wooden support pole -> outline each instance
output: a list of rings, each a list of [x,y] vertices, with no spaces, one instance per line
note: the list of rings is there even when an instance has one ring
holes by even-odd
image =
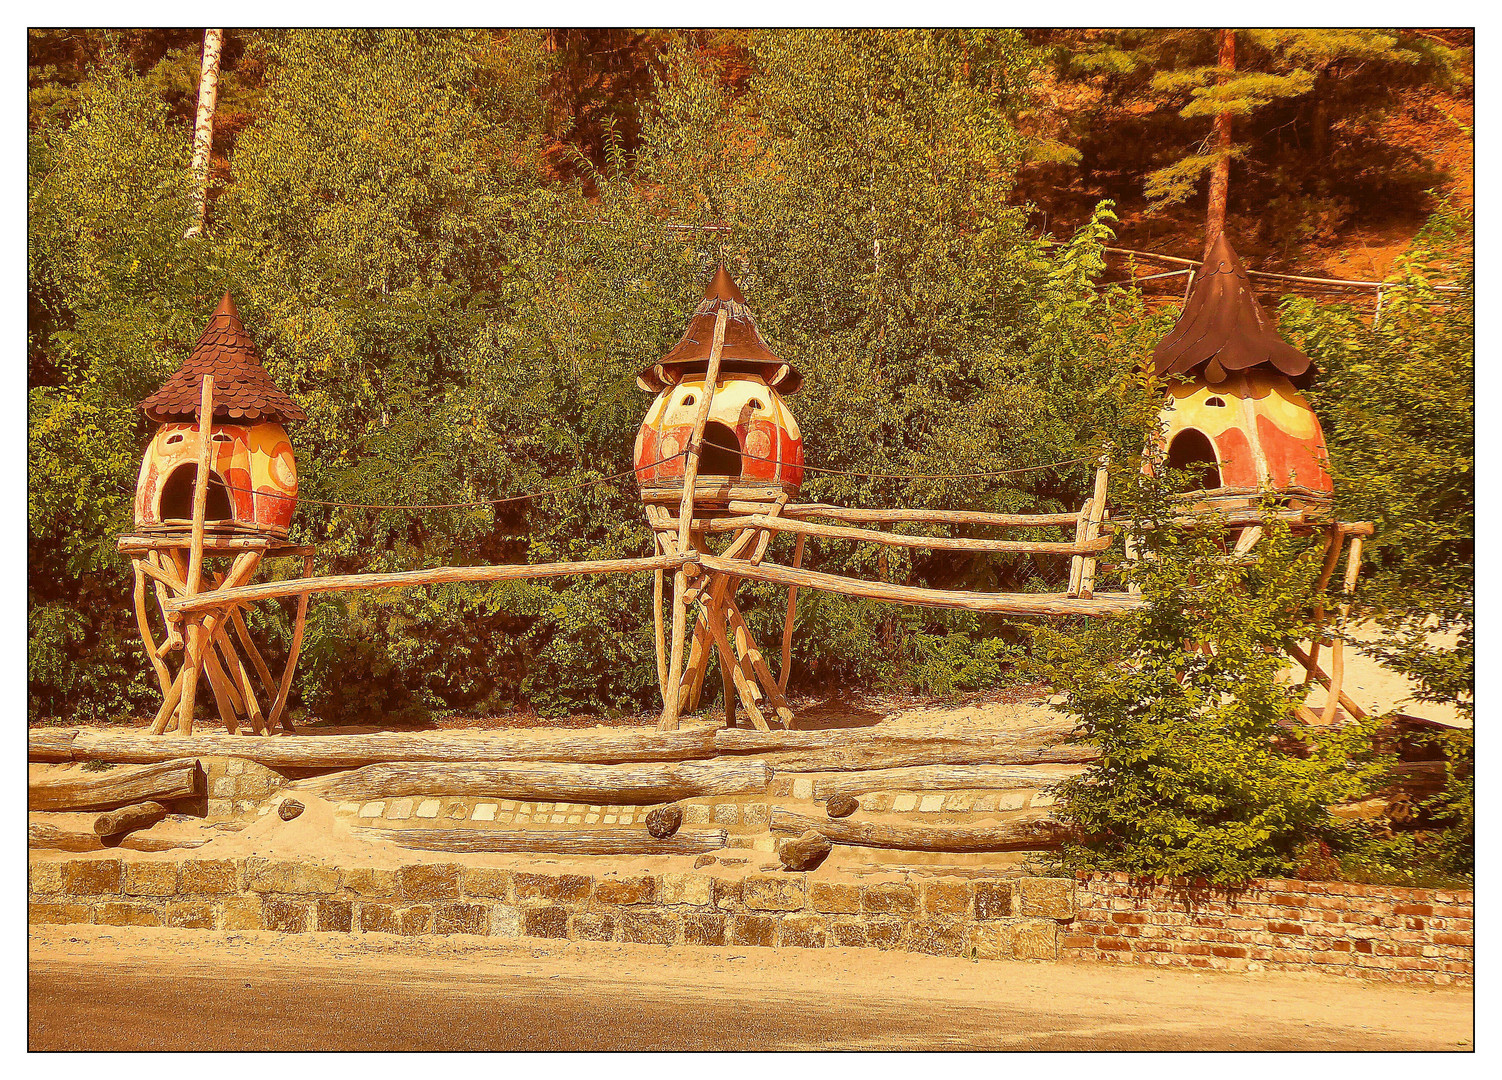
[[[158,654],[156,644],[150,628],[146,600],[146,575],[142,569],[143,561],[139,559],[133,559],[134,581],[134,605],[139,629],[147,656],[157,676],[160,688],[164,697],[170,692],[173,681],[169,670]]]
[[[790,726],[794,715],[778,686],[777,681],[751,636],[750,630],[734,601],[727,598],[726,605],[730,626],[734,630],[737,650],[745,660],[749,661],[757,680],[765,690],[774,711],[785,727]]]
[[[877,530],[828,525],[800,520],[775,518],[768,513],[720,519],[694,519],[693,526],[708,532],[721,532],[750,528],[907,548],[995,553],[1092,554],[1109,548],[1110,539],[1082,538],[1074,542],[1017,540],[995,540],[903,534]]]
[[[236,607],[230,614],[238,639],[252,663],[261,681],[264,692],[270,696],[275,694],[278,685],[267,664],[251,638],[248,627],[240,610]]]
[[[254,692],[249,672],[225,630],[222,626],[215,631],[215,641],[223,660],[226,672],[240,697],[245,714],[255,734],[270,734],[265,725],[265,718]]]
[[[791,649],[796,609],[798,586],[794,584],[789,587],[784,629],[782,637],[781,662],[777,683],[779,692],[785,693],[790,674]],[[804,554],[805,536],[801,535],[796,540],[793,563],[793,569],[800,569]]]
[[[727,311],[722,307],[717,315],[711,349],[704,378],[704,390],[686,449],[683,488],[679,509],[677,553],[681,556],[687,553],[694,500],[694,488],[700,460],[700,447],[710,410],[720,368],[727,320]],[[688,582],[686,568],[680,565],[674,577],[672,640],[670,648],[666,698],[659,725],[663,730],[675,730],[679,722],[680,692],[679,679],[682,668],[686,614],[684,601]]]
[[[1084,538],[1084,547],[1098,542],[1102,524],[1105,519],[1108,494],[1109,479],[1107,466],[1103,460],[1095,475],[1095,483]],[[1078,596],[1087,600],[1093,596],[1097,560],[1094,552],[1089,552],[1082,562]]]
[[[212,466],[212,430],[214,381],[212,375],[205,375],[202,384],[198,422],[199,454],[193,501],[190,556],[184,594],[190,599],[197,594],[201,585],[203,559],[204,521],[210,473]],[[179,731],[185,735],[191,735],[193,727],[199,668],[203,661],[204,641],[200,620],[194,620],[188,627],[186,658],[188,669],[179,706]]]
[[[782,516],[795,519],[816,518],[857,523],[889,523],[904,522],[950,524],[964,524],[1007,527],[1030,527],[1075,525],[1082,515],[1078,512],[1039,514],[1015,514],[974,511],[916,508],[882,509],[849,508],[820,503],[806,504],[790,503],[784,507]],[[731,500],[726,507],[731,513],[764,513],[765,504],[752,501]]]
[[[287,658],[275,700],[267,716],[267,733],[274,733],[279,724],[290,733],[296,729],[284,713],[287,705],[303,638],[307,610],[309,602],[309,593],[304,592],[299,596],[294,621],[292,637]],[[303,577],[311,578],[313,566],[313,555],[304,556]]]
[[[718,610],[706,621],[719,655],[723,671],[728,671],[733,684],[745,709],[755,728],[760,731],[771,730],[760,709],[750,681],[738,662],[726,632],[722,610]]]

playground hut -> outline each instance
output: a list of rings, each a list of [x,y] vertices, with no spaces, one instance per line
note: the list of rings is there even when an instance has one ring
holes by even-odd
[[[1318,418],[1302,394],[1316,374],[1311,359],[1279,337],[1272,321],[1255,298],[1247,272],[1223,233],[1197,272],[1187,304],[1174,329],[1154,348],[1154,373],[1169,382],[1163,415],[1168,467],[1194,470],[1200,489],[1223,496],[1246,496],[1268,488],[1289,497],[1289,503],[1327,503],[1333,492],[1325,440]]]
[[[208,530],[220,534],[260,534],[285,537],[295,507],[297,488],[295,457],[283,424],[307,418],[301,408],[270,379],[230,297],[226,291],[188,360],[162,387],[141,403],[142,410],[159,426],[143,458],[136,491],[135,520],[138,531],[149,534],[187,531],[191,524],[195,486],[201,454],[198,413],[204,376],[212,376],[214,390],[209,458],[210,470],[204,517]]]
[[[798,391],[803,380],[797,369],[773,353],[761,335],[737,285],[721,265],[708,286],[680,341],[662,360],[641,370],[636,381],[643,390],[657,394],[639,431],[634,452],[637,475],[645,501],[678,503],[682,490],[686,449],[704,392],[718,316],[725,313],[725,328],[710,412],[704,428],[696,489],[701,503],[715,504],[732,498],[762,500],[795,495],[801,486],[803,454],[801,432],[783,397]]]

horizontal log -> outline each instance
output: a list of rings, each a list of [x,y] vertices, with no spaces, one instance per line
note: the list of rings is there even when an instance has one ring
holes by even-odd
[[[782,516],[800,519],[809,517],[860,523],[888,523],[903,522],[949,524],[966,524],[1003,527],[1032,527],[1076,524],[1080,514],[1076,511],[1057,513],[1005,513],[917,508],[883,509],[846,508],[829,504],[790,504],[782,509]],[[759,503],[731,501],[727,507],[731,512],[758,513],[766,508]]]
[[[814,797],[820,799],[842,794],[856,795],[874,791],[934,791],[968,789],[985,789],[989,790],[1041,788],[1059,782],[1078,772],[1040,772],[1037,766],[1005,766],[986,764],[953,765],[943,764],[848,772],[816,779],[813,786]]]
[[[525,831],[478,829],[392,829],[356,828],[351,831],[358,837],[389,842],[407,849],[453,852],[496,852],[547,853],[565,855],[678,855],[699,854],[724,848],[727,836],[726,830],[684,830],[666,838],[655,838],[646,833],[613,829],[558,831],[533,830]]]
[[[985,593],[943,590],[866,581],[832,574],[791,568],[768,562],[760,563],[701,555],[699,561],[705,570],[773,584],[809,588],[881,601],[983,612],[1019,614],[1103,616],[1128,612],[1145,606],[1143,601],[1126,593],[1097,593],[1091,598],[1072,598],[1063,593]]]
[[[113,836],[149,827],[164,818],[170,811],[166,805],[155,801],[145,801],[103,813],[94,821],[93,829],[96,834],[102,836]]]
[[[51,822],[28,822],[28,848],[62,850],[73,852],[92,851],[115,847],[148,852],[197,848],[209,842],[209,838],[168,837],[137,833],[119,835],[101,836],[90,830],[62,827]]]
[[[1112,542],[1109,536],[1081,542],[1070,541],[998,540],[916,535],[822,524],[814,522],[756,514],[718,519],[692,519],[690,528],[711,533],[753,528],[840,540],[876,543],[888,546],[924,549],[997,553],[1024,553],[1078,555],[1097,553],[1107,550]]]
[[[760,760],[605,765],[550,762],[482,762],[463,764],[440,762],[389,762],[296,782],[289,786],[330,799],[355,800],[409,796],[461,796],[610,805],[615,804],[647,805],[694,797],[754,793],[766,790],[772,770]]]
[[[663,555],[641,558],[576,562],[440,567],[411,571],[286,579],[207,592],[195,597],[168,599],[166,609],[184,613],[263,600],[333,591],[353,591],[455,583],[483,583],[507,580],[526,580],[549,577],[675,569],[685,563],[695,561],[693,556]]]
[[[717,750],[723,755],[753,754],[779,772],[851,772],[922,766],[957,765],[1021,766],[1043,764],[1077,764],[1094,760],[1099,752],[1089,745],[1064,742],[1068,732],[1056,728],[1012,734],[972,735],[925,733],[873,733],[856,730],[756,732],[725,728],[715,734]]]
[[[61,729],[55,728],[32,729],[28,733],[28,760],[34,762],[66,762],[72,760],[72,746],[79,732],[76,728]]]
[[[31,810],[58,811],[106,810],[146,801],[164,802],[203,794],[205,777],[198,761],[192,758],[179,758],[137,768],[117,769],[95,773],[76,773],[60,779],[32,781],[28,785],[28,803]]]
[[[819,832],[832,843],[848,845],[915,851],[951,852],[989,852],[1051,850],[1059,848],[1070,833],[1068,828],[1054,821],[1042,818],[983,827],[967,826],[963,827],[883,824],[842,819],[816,819],[775,808],[770,819],[773,833],[801,835],[810,830]]]
[[[523,729],[473,735],[432,732],[257,737],[222,734],[153,736],[137,730],[69,730],[65,739],[47,728],[29,734],[28,753],[33,761],[93,760],[117,762],[151,763],[187,756],[230,756],[254,761],[272,768],[351,768],[388,761],[472,762],[477,761],[571,761],[589,763],[690,760],[714,757],[714,725],[698,722],[669,733],[652,728]]]

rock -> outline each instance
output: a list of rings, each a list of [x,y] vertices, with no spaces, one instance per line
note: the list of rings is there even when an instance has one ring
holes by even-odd
[[[678,831],[683,821],[683,810],[675,804],[670,804],[653,809],[646,815],[646,829],[653,838],[664,839],[673,835]]]
[[[716,856],[707,853],[697,857],[694,863],[696,869],[712,865],[716,862]]]
[[[799,837],[781,842],[777,851],[779,859],[785,868],[792,871],[803,871],[816,869],[830,854],[832,847],[828,839],[816,830],[808,830]]]
[[[278,816],[285,821],[290,821],[302,814],[305,808],[304,804],[295,799],[287,798],[282,801],[278,808]]]
[[[842,818],[850,816],[860,807],[858,801],[854,796],[847,794],[837,794],[830,797],[825,805],[829,818]]]

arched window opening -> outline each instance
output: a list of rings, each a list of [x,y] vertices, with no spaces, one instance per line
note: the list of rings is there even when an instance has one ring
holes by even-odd
[[[1213,489],[1221,486],[1220,471],[1213,445],[1208,437],[1197,430],[1187,429],[1174,436],[1169,446],[1167,464],[1169,468],[1187,471],[1192,479],[1198,478],[1200,489]]]
[[[158,506],[158,519],[164,522],[170,520],[191,520],[193,511],[193,497],[197,476],[197,465],[186,464],[178,467],[171,473],[162,488]],[[233,514],[227,490],[221,478],[211,470],[206,498],[205,521],[233,520]]]
[[[712,421],[707,423],[704,432],[699,471],[701,475],[739,477],[742,470],[742,458],[738,449],[739,441],[735,431],[723,423]]]

